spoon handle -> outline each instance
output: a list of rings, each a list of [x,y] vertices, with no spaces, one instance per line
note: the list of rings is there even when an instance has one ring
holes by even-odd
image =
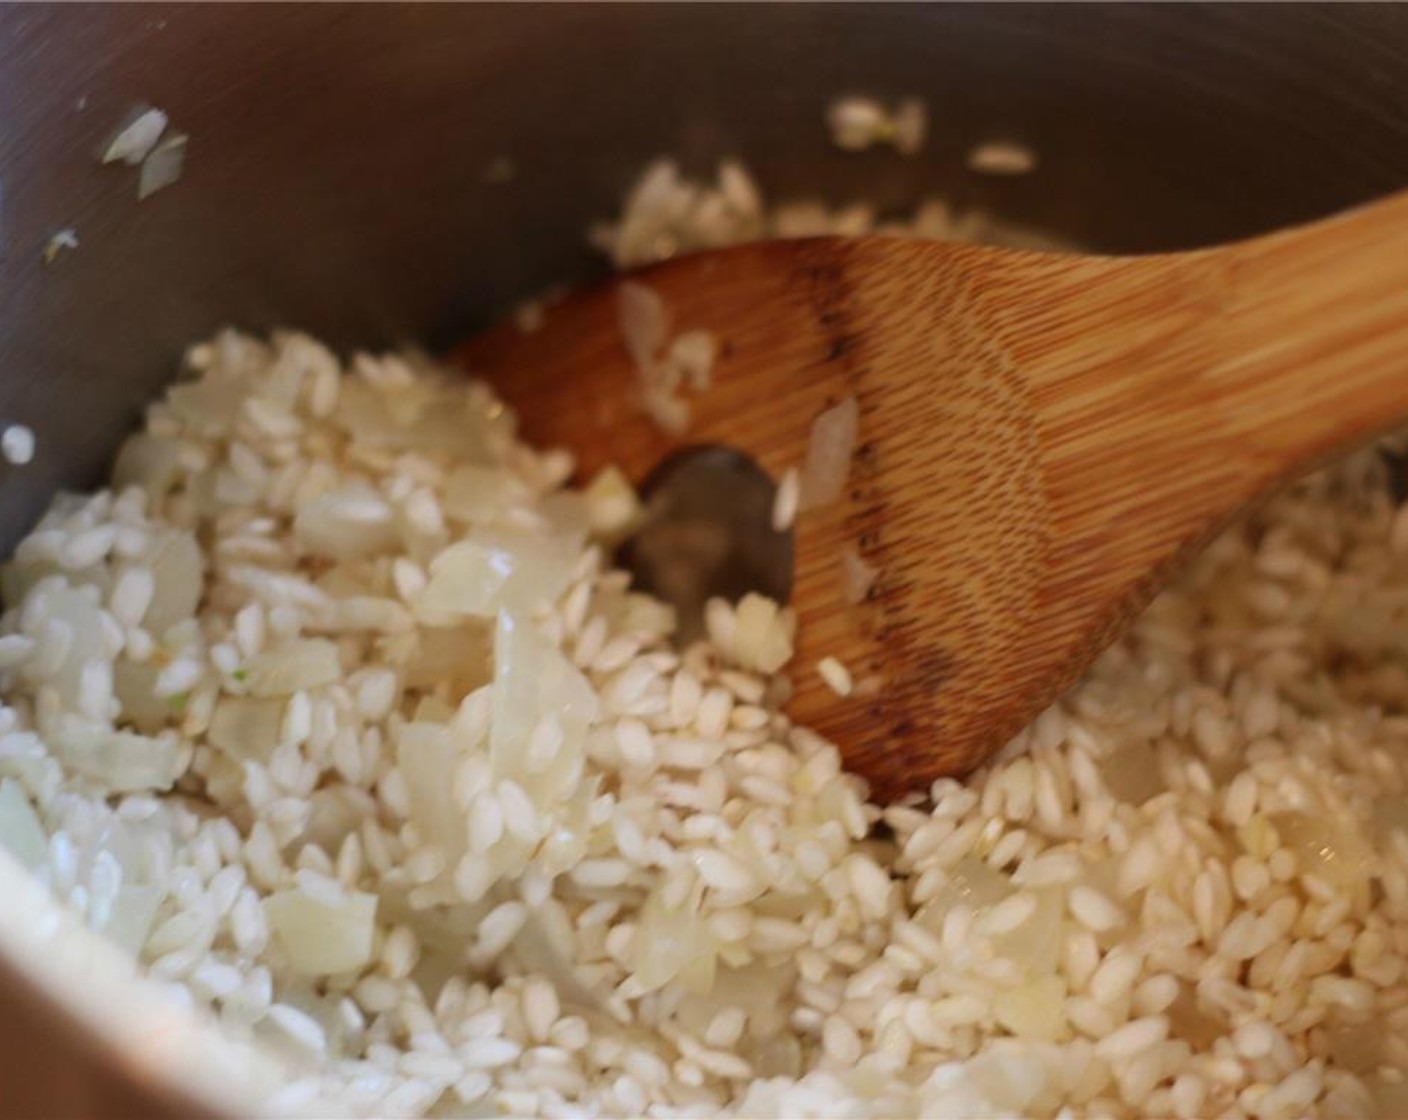
[[[1408,192],[1323,221],[1257,239],[1226,249],[1226,306],[1208,323],[1216,358],[1208,379],[1216,388],[1225,423],[1244,440],[1243,454],[1257,456],[1275,471],[1295,473],[1408,419]],[[1218,268],[1217,251],[1204,255]]]
[[[993,261],[978,300],[985,321],[1003,345],[1007,362],[1025,374],[1039,457],[1044,463],[1052,546],[1048,595],[1077,595],[1095,604],[1121,603],[1121,614],[1144,601],[1169,570],[1228,523],[1247,503],[1342,451],[1408,420],[1408,193],[1311,225],[1200,252],[1123,259],[1015,256]]]

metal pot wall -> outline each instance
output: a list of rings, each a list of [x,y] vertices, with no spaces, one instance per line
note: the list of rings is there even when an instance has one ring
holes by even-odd
[[[933,192],[1053,231],[1102,251],[1130,252],[1198,246],[1313,217],[1408,184],[1408,8],[1349,4],[1292,6],[535,6],[531,7],[153,6],[0,7],[0,423],[25,422],[39,435],[35,462],[0,472],[0,546],[10,547],[58,487],[94,484],[141,407],[172,374],[182,346],[227,322],[257,330],[296,324],[342,345],[451,340],[552,282],[584,278],[601,267],[584,248],[584,227],[609,213],[648,158],[670,152],[700,171],[724,154],[741,154],[775,196],[869,197],[898,210]],[[194,1115],[199,1108],[114,1042],[87,1034],[50,997],[43,969],[23,977],[0,953],[0,1101],[7,1116]],[[922,95],[931,109],[931,139],[919,158],[837,153],[819,123],[826,102],[843,91]],[[133,169],[100,165],[96,153],[136,103],[160,106],[190,139],[181,181],[140,203]],[[962,155],[976,142],[998,136],[1023,140],[1041,152],[1039,173],[1011,180],[965,172]],[[44,263],[44,246],[59,229],[74,228],[80,245]],[[511,182],[488,172],[502,156],[515,167]]]

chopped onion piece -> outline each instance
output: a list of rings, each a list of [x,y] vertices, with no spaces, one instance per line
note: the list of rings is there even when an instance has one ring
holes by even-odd
[[[207,735],[210,744],[242,759],[266,760],[279,744],[286,701],[280,698],[223,697],[218,703],[212,715]]]
[[[692,991],[703,993],[711,990],[719,951],[717,940],[695,910],[686,903],[672,908],[664,900],[658,887],[651,894],[640,911],[634,943],[637,947],[631,979],[641,992],[654,991],[676,979]]]
[[[166,402],[176,415],[188,424],[196,435],[215,437],[228,435],[248,394],[248,386],[241,380],[228,374],[218,375],[213,373],[193,381],[183,381],[171,387],[167,393]]]
[[[993,1013],[997,1023],[1018,1037],[1056,1041],[1066,1032],[1063,1008],[1066,995],[1066,981],[1061,977],[1052,975],[1037,979],[1013,989],[998,993],[993,999]]]
[[[176,439],[145,433],[139,433],[132,436],[123,444],[116,461],[113,474],[113,487],[118,493],[132,485],[140,486],[154,499],[164,498],[179,482],[183,473],[180,464],[180,444]]]
[[[429,564],[430,578],[416,605],[420,610],[442,614],[492,618],[500,608],[524,614],[543,602],[553,602],[567,587],[577,555],[571,543],[558,536],[504,529],[484,530],[441,551]]]
[[[157,535],[142,559],[152,572],[154,590],[152,600],[142,620],[143,627],[156,637],[164,636],[172,626],[192,618],[200,602],[203,591],[203,554],[194,534],[185,530],[169,529]]]
[[[155,688],[160,672],[159,666],[149,663],[137,663],[123,656],[113,664],[113,692],[120,704],[122,720],[144,734],[154,734],[167,725],[173,712],[168,700],[156,694]]]
[[[678,370],[686,383],[698,393],[709,389],[719,348],[718,339],[712,332],[701,330],[692,330],[681,333],[671,341],[668,359]]]
[[[263,652],[250,659],[245,666],[245,681],[251,694],[257,697],[285,696],[301,690],[310,689],[333,683],[341,678],[342,672],[336,645],[325,639],[305,639],[295,641]]]
[[[1397,1071],[1389,1071],[1389,1076],[1381,1074],[1366,1080],[1366,1086],[1372,1099],[1374,1110],[1371,1115],[1386,1118],[1394,1118],[1408,1116],[1408,1082],[1393,1076]]]
[[[767,597],[749,592],[737,605],[734,633],[734,657],[741,667],[771,674],[781,668],[792,656],[796,624],[794,615]]]
[[[47,835],[22,787],[11,778],[0,779],[0,845],[7,849],[27,868],[34,869],[44,862],[47,850]]]
[[[898,153],[908,156],[917,154],[923,147],[926,137],[928,120],[926,106],[922,100],[915,98],[907,98],[900,103],[891,119],[892,141]]]
[[[176,182],[181,175],[188,138],[185,134],[175,134],[164,139],[143,159],[139,178],[138,199],[143,200],[159,190]]]
[[[813,422],[801,482],[800,508],[804,510],[822,508],[838,500],[844,492],[858,431],[859,408],[855,396],[848,396],[835,406],[821,413]]]
[[[474,689],[489,682],[492,676],[491,652],[492,648],[492,632],[484,622],[472,619],[453,627],[420,627],[413,638],[414,646],[404,666],[404,687],[413,690],[431,689],[442,684],[448,686],[451,697],[455,702]]]
[[[405,780],[412,818],[428,840],[438,846],[450,865],[463,854],[467,842],[464,816],[454,803],[452,779],[462,752],[448,724],[417,721],[402,725],[396,740],[397,764]]]
[[[519,502],[527,502],[532,494],[517,476],[505,469],[471,464],[457,466],[448,476],[442,506],[445,514],[452,519],[473,523],[491,522]]]
[[[300,546],[308,553],[344,560],[377,554],[391,549],[397,542],[393,509],[375,489],[363,482],[352,482],[320,496],[299,509],[294,521],[294,534]]]
[[[867,598],[879,573],[879,569],[865,561],[854,546],[843,547],[840,557],[843,597],[847,605],[858,605]]]
[[[583,547],[591,531],[591,513],[585,496],[581,492],[564,490],[549,495],[541,501],[538,511],[547,523],[551,531],[563,539],[560,544],[566,549],[569,539],[574,548]]]
[[[65,709],[75,711],[80,709],[83,669],[90,661],[106,661],[109,657],[105,643],[105,631],[101,609],[77,588],[61,586],[47,589],[46,603],[49,620],[67,627],[71,637],[63,660],[48,673],[32,657],[20,671],[53,688]]]
[[[1365,880],[1371,874],[1376,861],[1374,851],[1363,835],[1356,821],[1345,815],[1329,813],[1310,814],[1298,812],[1284,812],[1270,815],[1270,819],[1282,843],[1296,858],[1302,873],[1315,875],[1335,887],[1347,887]]]
[[[1198,1050],[1208,1049],[1219,1039],[1225,1037],[1230,1031],[1229,1025],[1207,1011],[1188,987],[1182,987],[1177,996],[1166,1012],[1170,1022],[1170,1030],[1173,1037],[1184,1040]]]
[[[134,957],[140,953],[154,924],[157,913],[167,893],[162,886],[153,884],[124,884],[119,888],[105,924],[100,931]]]
[[[833,143],[839,148],[849,151],[860,151],[868,148],[883,136],[888,125],[888,118],[885,108],[876,100],[870,97],[850,96],[835,101],[827,108],[826,119]]]
[[[150,737],[103,727],[77,716],[65,714],[58,717],[50,729],[49,740],[67,765],[112,793],[168,790],[177,778],[177,748],[174,740]]]
[[[271,895],[262,903],[269,925],[289,964],[295,971],[308,975],[325,975],[361,969],[372,957],[377,896],[360,892],[347,892],[342,902],[332,902],[313,898],[299,890],[284,890]]]
[[[373,384],[364,379],[347,378],[340,386],[334,419],[358,442],[372,447],[449,455],[492,464],[500,461],[511,444],[517,417],[487,391],[465,393],[463,386],[450,386],[435,378],[427,376],[400,384]]]
[[[531,911],[520,933],[514,940],[510,950],[520,967],[531,973],[539,973],[551,982],[564,1002],[569,1001],[582,1008],[598,1010],[602,1000],[583,981],[574,968],[570,948],[574,932],[569,927],[564,933],[565,945],[559,945],[545,925],[545,911]]]
[[[676,437],[681,436],[689,427],[691,412],[689,402],[674,396],[654,386],[647,386],[643,392],[642,406],[647,414],[665,434]]]
[[[610,465],[598,473],[584,491],[592,531],[600,537],[615,538],[628,532],[641,515],[642,507],[634,488],[617,467]]]
[[[965,1064],[965,1072],[987,1103],[986,1107],[979,1115],[1025,1116],[1034,1114],[1030,1104],[1042,1092],[1047,1080],[1047,1073],[1042,1065],[1031,1061],[1019,1053],[1006,1052],[995,1049],[979,1053]]]
[[[1383,1063],[1385,1034],[1381,1023],[1370,1020],[1365,1022],[1334,1027],[1327,1032],[1327,1039],[1330,1055],[1338,1066],[1357,1074],[1367,1074],[1373,1072]]]
[[[954,867],[947,882],[928,904],[917,912],[914,920],[936,934],[941,932],[945,916],[952,907],[961,903],[969,907],[978,915],[1012,895],[1013,888],[1010,878],[974,856],[964,856]]]
[[[1015,176],[1027,174],[1035,170],[1038,161],[1036,153],[1025,145],[1010,141],[988,141],[977,146],[968,153],[967,162],[970,169],[981,174],[1000,176]]]
[[[500,611],[494,642],[495,673],[489,755],[496,777],[516,779],[545,803],[565,798],[575,788],[584,756],[587,730],[598,716],[599,700],[587,679],[555,648],[529,624]],[[543,771],[530,772],[526,747],[539,720],[550,713],[557,718],[563,737],[552,766]]]
[[[79,247],[79,241],[74,228],[64,228],[53,234],[45,245],[42,255],[45,264],[52,264],[63,249],[74,250]]]
[[[1112,752],[1100,763],[1101,778],[1113,796],[1132,805],[1140,805],[1165,790],[1165,785],[1154,749],[1148,742],[1132,742]]]
[[[619,285],[617,292],[618,321],[624,345],[642,379],[646,379],[665,342],[668,331],[668,317],[663,300],[654,289],[635,281],[626,281]]]
[[[135,166],[143,162],[156,145],[168,121],[167,115],[159,109],[151,108],[138,113],[121,128],[109,143],[102,158],[102,163],[106,164],[119,160],[131,166]]]

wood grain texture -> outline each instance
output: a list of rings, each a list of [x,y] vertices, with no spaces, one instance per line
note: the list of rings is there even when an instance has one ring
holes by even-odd
[[[800,619],[792,715],[832,738],[880,796],[895,796],[977,764],[1064,690],[1190,555],[1255,498],[1334,453],[1408,418],[1408,196],[1296,231],[1201,253],[1123,259],[1044,255],[878,237],[764,243],[674,260],[636,275],[663,295],[675,329],[708,328],[724,345],[711,389],[692,399],[694,419],[683,440],[670,439],[636,407],[634,371],[619,338],[614,284],[583,293],[550,310],[540,332],[499,329],[466,344],[457,358],[492,381],[518,411],[528,440],[573,449],[583,478],[613,462],[638,481],[667,453],[687,444],[726,443],[749,453],[775,477],[803,460],[813,418],[849,394],[860,402],[860,435],[844,500],[798,518],[794,602]],[[822,684],[813,662],[829,654],[882,684],[876,696],[839,698]],[[868,601],[846,605],[839,557],[850,546],[881,571]]]
[[[0,961],[0,988],[4,1001],[4,1014],[0,1018],[0,1115],[9,1120],[220,1120],[220,1115],[207,1104],[195,1100],[174,1086],[163,1072],[95,1032],[91,1022],[82,1022],[70,1015],[54,989],[23,973],[8,961]]]

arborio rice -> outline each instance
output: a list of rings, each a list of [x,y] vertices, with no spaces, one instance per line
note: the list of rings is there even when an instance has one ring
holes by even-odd
[[[58,499],[6,568],[0,762],[0,876],[25,904],[0,909],[10,951],[79,968],[155,1064],[210,1067],[271,1112],[311,1115],[1212,1116],[1401,1115],[1408,1111],[1408,715],[1408,510],[1397,510],[1372,455],[1302,484],[1222,539],[1066,697],[966,784],[944,779],[913,804],[873,806],[831,746],[780,713],[785,676],[758,671],[758,650],[787,651],[784,614],[713,608],[710,642],[674,649],[670,613],[608,568],[592,535],[630,512],[618,481],[573,494],[567,456],[525,448],[487,389],[406,358],[359,356],[347,367],[305,335],[256,340],[228,332],[189,351],[188,370],[118,457],[110,490]],[[620,261],[790,228],[735,166],[712,188],[655,169],[620,223],[599,235]],[[921,233],[965,233],[931,206]],[[869,226],[817,208],[809,221]],[[149,981],[125,983],[133,953]]]

